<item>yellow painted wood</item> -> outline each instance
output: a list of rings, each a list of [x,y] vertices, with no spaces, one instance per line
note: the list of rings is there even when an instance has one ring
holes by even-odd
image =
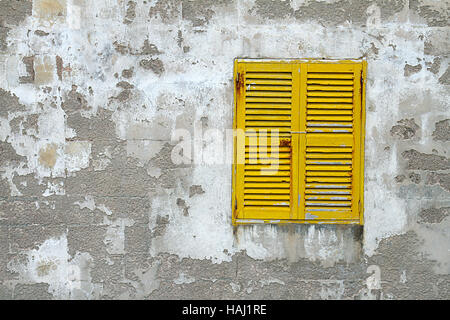
[[[336,128],[318,127],[309,127],[305,130],[309,133],[309,132],[314,133],[352,133],[354,129],[350,128]]]
[[[346,98],[340,97],[336,98],[320,97],[321,98],[316,97],[312,97],[308,96],[307,101],[309,103],[316,103],[314,102],[321,103],[344,103],[352,103],[354,99],[350,98]]]
[[[307,113],[308,116],[319,115],[323,115],[342,116],[351,116],[353,115],[353,111],[350,109],[344,110],[340,110],[332,109],[334,110],[324,109],[316,109],[308,108]]]
[[[245,193],[244,195],[244,199],[247,200],[257,200],[261,199],[268,200],[272,200],[281,201],[279,200],[286,201],[290,201],[290,195],[288,194],[261,194],[257,193],[255,194],[251,194]]]
[[[352,166],[350,165],[317,165],[309,164],[311,165],[306,165],[306,170],[315,171],[350,171],[352,170]]]
[[[307,106],[308,109],[330,109],[337,110],[348,109],[352,110],[353,109],[353,105],[351,104],[343,104],[332,102],[327,104],[315,103],[309,103]]]
[[[353,138],[351,134],[342,134],[318,133],[312,133],[308,135],[307,144],[308,151],[317,152],[350,152],[353,145]]]
[[[288,86],[292,84],[292,83],[291,79],[267,79],[255,78],[253,79],[247,79],[245,83],[247,88],[248,86],[249,85],[277,85]]]
[[[257,188],[261,188],[265,189],[266,192],[267,190],[268,189],[277,189],[281,188],[282,189],[286,189],[286,191],[289,195],[290,191],[290,183],[288,182],[266,182],[262,183],[247,183],[246,186],[246,190],[248,189]],[[242,182],[243,184],[243,180],[242,178]]]
[[[314,194],[312,195],[307,195],[305,196],[306,200],[345,200],[350,201],[352,200],[352,196],[348,195],[334,195],[336,194],[330,195],[320,195]]]
[[[330,146],[325,147],[321,146],[312,146],[308,145],[306,151],[308,154],[309,152],[316,153],[350,153],[352,152],[352,148],[350,147],[337,147],[332,145]],[[312,141],[308,143],[314,143],[313,139]]]
[[[292,95],[290,91],[279,91],[255,90],[247,90],[246,92],[246,96],[249,97],[291,97],[291,95]]]
[[[311,209],[307,208],[306,211],[305,218],[308,218],[313,220],[332,221],[336,219],[338,219],[341,221],[340,224],[345,224],[349,223],[345,220],[351,220],[352,214],[351,209],[345,210],[347,209],[341,209],[337,208],[333,209],[324,209],[320,211],[318,211]]]
[[[344,91],[353,91],[353,87],[352,86],[344,85],[336,86],[338,85],[308,85],[307,88],[308,91],[335,91],[339,92]]]
[[[240,219],[244,218],[244,179],[243,181],[244,174],[245,160],[244,160],[246,148],[245,145],[245,135],[243,139],[239,139],[240,135],[236,137],[235,144],[236,144],[235,163],[236,171],[235,169],[236,181],[235,185],[236,203],[234,207],[235,213],[234,215],[235,219]],[[245,78],[245,64],[237,64],[235,78],[236,110],[236,118],[235,129],[237,129],[237,133],[245,132],[245,97],[244,86],[241,85]],[[244,153],[244,157],[240,156]]]
[[[262,109],[253,109],[247,108],[246,110],[246,114],[247,116],[256,115],[280,115],[289,116],[289,118],[291,114],[291,110],[289,109],[276,109],[266,110],[270,108]]]
[[[335,73],[308,73],[308,79],[353,79],[353,74],[341,73],[343,74]]]
[[[320,183],[315,182],[311,183],[306,183],[305,187],[310,190],[312,190],[313,189],[319,191],[317,192],[323,191],[326,189],[334,188],[335,189],[340,189],[344,190],[351,189],[351,184],[347,183]]]
[[[245,215],[246,219],[282,219],[286,219],[286,216],[288,216],[290,212],[290,208],[287,206],[283,207],[283,206],[269,206],[261,207],[263,206],[258,206],[256,207],[247,207],[246,210]]]
[[[345,86],[352,86],[353,84],[353,80],[339,79],[308,79],[307,82],[308,85],[326,85]]]
[[[264,101],[264,103],[248,103],[246,106],[246,110],[253,109],[286,109],[290,110],[292,108],[291,107],[290,103],[273,103],[271,100],[270,102]]]
[[[274,91],[278,92],[281,91],[285,91],[289,93],[290,96],[292,89],[291,85],[271,85],[269,86],[252,84],[248,82],[246,82],[246,86],[247,94],[251,92],[268,91]]]
[[[316,194],[323,195],[329,194],[336,195],[349,195],[351,194],[351,190],[342,189],[324,188],[308,188],[305,190],[305,194],[310,195],[318,195]]]
[[[291,102],[291,98],[289,97],[279,97],[281,98],[275,97],[270,97],[272,98],[264,97],[246,97],[245,102],[254,103],[267,103],[265,102],[272,103],[281,103],[290,104]]]
[[[352,154],[338,153],[308,153],[306,158],[308,164],[308,161],[317,161],[317,159],[326,159],[331,161],[334,159],[352,159]]]
[[[351,177],[352,175],[352,173],[347,171],[341,171],[331,170],[331,169],[328,171],[317,171],[309,170],[313,166],[307,166],[307,170],[306,173],[307,179],[310,177]]]
[[[308,115],[307,118],[308,121],[321,121],[334,122],[332,123],[339,121],[351,121],[353,120],[352,116],[341,116],[321,115]]]
[[[363,163],[365,114],[364,109],[364,98],[366,63],[358,61],[287,60],[271,61],[237,59],[235,65],[235,79],[240,79],[240,85],[236,86],[234,128],[246,129],[246,138],[235,138],[235,159],[241,154],[242,163],[233,165],[233,224],[241,224],[247,221],[260,221],[264,223],[334,223],[346,224],[363,223]],[[265,129],[279,129],[279,138],[274,140],[273,132]]]
[[[306,181],[307,183],[322,182],[337,183],[352,182],[352,178],[350,177],[340,177],[316,176],[308,176],[307,174]]]
[[[290,158],[246,158],[245,160],[245,164],[254,164],[271,165],[278,164],[289,165],[290,163]]]
[[[343,97],[352,97],[354,93],[345,91],[342,92],[334,91],[308,91],[307,94],[308,97],[334,97],[338,98]]]
[[[308,77],[309,79],[311,74],[319,73],[330,74],[347,74],[350,78],[351,76],[352,78],[354,69],[353,68],[355,64],[338,63],[334,64],[320,63],[312,63],[308,64]],[[329,77],[327,78],[331,78],[333,77]]]

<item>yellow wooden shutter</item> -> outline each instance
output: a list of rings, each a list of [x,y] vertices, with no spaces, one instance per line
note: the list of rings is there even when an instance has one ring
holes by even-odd
[[[237,74],[236,99],[237,103],[236,118],[236,128],[245,131],[245,139],[237,139],[237,152],[246,152],[242,155],[243,163],[236,163],[236,203],[235,217],[239,219],[291,219],[296,215],[298,190],[293,177],[297,176],[298,150],[298,137],[293,137],[291,131],[298,130],[298,117],[299,79],[298,64],[282,63],[249,63],[238,63]],[[278,130],[278,137],[275,134],[274,130]]]
[[[341,63],[310,63],[302,65],[301,80],[302,84],[301,101],[301,129],[307,132],[301,139],[305,147],[301,151],[300,179],[301,207],[299,218],[308,221],[315,221],[342,223],[360,223],[361,167],[361,80],[362,65],[354,63],[349,64]]]
[[[346,61],[332,62],[290,60],[286,61],[240,61],[235,64],[235,78],[236,82],[234,128],[242,131],[242,136],[235,137],[234,144],[233,184],[233,223],[269,222],[326,223],[363,223],[362,206],[363,197],[364,99],[363,73],[365,69],[365,62]],[[271,129],[279,129],[279,140],[271,133]]]

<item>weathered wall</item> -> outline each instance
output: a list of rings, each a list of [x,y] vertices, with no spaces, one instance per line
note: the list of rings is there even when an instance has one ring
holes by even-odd
[[[0,0],[0,299],[87,299],[240,298],[355,299],[450,298],[450,213],[449,2],[425,0],[301,0],[281,1],[259,0],[140,1],[117,0]],[[269,58],[364,58],[368,60],[365,177],[365,224],[363,228],[346,226],[231,226],[231,166],[228,161],[212,164],[193,162],[175,165],[170,159],[177,142],[171,138],[176,129],[185,129],[192,133],[213,129],[222,134],[232,127],[233,59],[237,57]],[[214,141],[206,138],[200,144],[215,154]]]

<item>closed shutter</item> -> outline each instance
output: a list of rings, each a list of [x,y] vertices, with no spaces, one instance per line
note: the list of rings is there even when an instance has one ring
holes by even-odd
[[[239,132],[234,142],[233,187],[233,223],[271,222],[326,223],[363,223],[363,198],[364,98],[363,73],[365,69],[365,62],[346,61],[334,62],[289,60],[285,61],[240,61],[235,66],[236,87],[235,92],[235,114],[233,126]],[[279,136],[274,136],[273,129],[278,130]]]
[[[299,73],[297,64],[287,64],[251,63],[238,64],[238,71],[236,95],[237,107],[236,127],[244,132],[245,138],[237,139],[237,152],[246,152],[239,157],[244,163],[236,163],[236,193],[237,203],[236,218],[243,219],[291,219],[296,215],[297,203],[297,184],[292,183],[298,173],[298,137],[293,137],[291,131],[298,130],[298,123]]]
[[[304,65],[302,75],[302,83],[307,84],[302,87],[301,110],[306,110],[302,114],[302,124],[306,133],[303,137],[305,148],[301,153],[304,162],[301,166],[301,173],[300,191],[303,196],[302,206],[305,220],[316,220],[342,222],[353,220],[359,223],[360,177],[361,119],[361,64],[354,64],[309,63]]]

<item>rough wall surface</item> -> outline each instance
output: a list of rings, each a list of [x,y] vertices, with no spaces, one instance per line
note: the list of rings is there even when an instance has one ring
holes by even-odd
[[[426,0],[301,0],[281,1],[259,0],[157,0],[149,1],[107,0],[0,0],[0,299],[174,299],[187,298],[300,299],[450,299],[450,215],[449,2]],[[233,59],[237,57],[268,58],[364,58],[368,61],[365,169],[365,226],[284,226],[268,225],[231,227],[231,166],[229,162],[188,161],[175,165],[171,159],[178,141],[172,137],[176,129],[185,129],[192,135],[210,130],[222,135],[232,127],[233,84]],[[205,159],[217,151],[215,139],[199,136]]]

